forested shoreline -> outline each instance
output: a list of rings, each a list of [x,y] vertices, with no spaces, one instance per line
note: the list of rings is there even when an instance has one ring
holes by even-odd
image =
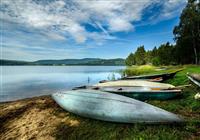
[[[189,64],[200,64],[200,1],[198,0],[188,0],[188,2],[185,8],[184,8],[180,17],[180,21],[178,25],[174,27],[173,32],[174,36],[175,44],[171,44],[168,42],[164,44],[162,44],[158,47],[155,47],[151,50],[146,51],[144,46],[142,46],[138,47],[135,53],[130,53],[128,57],[127,57],[125,61],[126,65],[130,66],[135,65],[152,64],[157,66],[160,65],[168,65]]]
[[[52,60],[41,60],[29,62],[27,61],[7,60],[1,60],[0,58],[0,65],[7,66],[21,65],[38,66],[38,65],[45,66],[79,66],[83,65],[88,66],[99,66],[97,65],[104,66],[124,66],[125,64],[125,60],[120,58],[113,59],[109,59],[91,58],[85,58],[81,59],[70,59]]]

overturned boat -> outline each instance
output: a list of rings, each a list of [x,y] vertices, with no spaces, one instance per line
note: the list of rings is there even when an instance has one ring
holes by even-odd
[[[183,121],[181,118],[174,114],[157,107],[151,105],[134,99],[119,95],[100,91],[96,90],[90,90],[86,89],[84,90],[77,90],[67,91],[62,93],[58,93],[52,94],[53,99],[65,110],[78,115],[89,118],[106,121],[124,123],[179,123]]]

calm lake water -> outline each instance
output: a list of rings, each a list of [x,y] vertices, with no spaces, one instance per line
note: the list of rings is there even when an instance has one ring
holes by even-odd
[[[112,79],[113,75],[116,79],[121,77],[118,71],[125,68],[122,66],[1,66],[1,85],[0,102],[9,101],[43,95],[49,95],[55,92],[60,91],[68,90],[76,86],[91,85],[97,83],[101,80],[105,80]]]

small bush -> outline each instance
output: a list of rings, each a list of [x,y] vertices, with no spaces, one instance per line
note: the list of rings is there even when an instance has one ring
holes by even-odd
[[[152,64],[155,66],[159,66],[160,65],[160,61],[159,57],[156,57],[152,59]]]

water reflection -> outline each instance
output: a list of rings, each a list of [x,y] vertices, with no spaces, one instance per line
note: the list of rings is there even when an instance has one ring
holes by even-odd
[[[2,66],[1,69],[1,86],[0,101],[7,101],[19,99],[36,96],[43,95],[48,95],[55,92],[70,89],[76,86],[86,85],[90,85],[96,83],[101,80],[109,79],[116,78],[120,78],[120,74],[117,72],[125,67],[113,66]]]

